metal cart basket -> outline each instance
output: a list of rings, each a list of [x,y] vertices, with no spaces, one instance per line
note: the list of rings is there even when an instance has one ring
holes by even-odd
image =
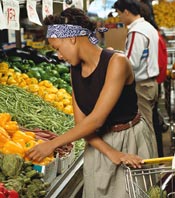
[[[126,190],[128,193],[130,198],[175,198],[175,169],[172,169],[172,167],[170,161],[172,161],[173,157],[165,157],[161,158],[157,158],[145,160],[145,164],[143,168],[139,169],[133,169],[127,166],[123,165],[124,167],[125,176],[126,184]],[[158,163],[163,163],[163,166],[158,165]]]

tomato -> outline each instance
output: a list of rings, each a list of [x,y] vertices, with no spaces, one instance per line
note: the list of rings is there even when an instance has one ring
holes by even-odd
[[[0,192],[0,198],[6,198],[3,192]]]
[[[17,191],[13,190],[9,190],[8,193],[8,198],[19,198],[19,195]]]
[[[0,185],[0,191],[4,196],[4,198],[7,194],[8,196],[8,191],[4,185]],[[1,194],[0,197],[1,198]]]

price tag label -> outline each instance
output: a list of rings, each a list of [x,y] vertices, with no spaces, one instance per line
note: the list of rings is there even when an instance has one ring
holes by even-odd
[[[5,23],[7,27],[7,29],[18,30],[20,29],[19,18],[19,1],[17,0],[3,0],[3,8],[5,19]]]
[[[39,18],[36,8],[36,0],[27,0],[27,6],[26,4],[27,8],[27,13],[29,21],[30,21],[41,26],[42,26],[42,25]]]
[[[43,20],[46,16],[51,15],[53,14],[53,0],[43,0],[42,3],[42,12]]]
[[[0,20],[1,18],[0,27],[1,31],[3,29],[7,29],[7,24],[5,23],[5,19],[2,9],[1,2],[0,5]]]

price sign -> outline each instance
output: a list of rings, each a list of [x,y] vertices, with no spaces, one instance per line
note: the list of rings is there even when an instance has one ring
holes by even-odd
[[[53,14],[53,0],[43,0],[42,3],[42,12],[43,20],[46,16],[51,15]]]
[[[3,0],[3,8],[5,19],[5,23],[7,27],[7,29],[19,30],[20,29],[19,18],[19,1],[15,0]]]
[[[36,8],[36,0],[27,0],[27,13],[29,21],[30,21],[37,24],[42,26],[42,25],[38,16]]]
[[[1,2],[0,5],[0,30],[5,29],[7,29],[7,24],[5,23],[5,19],[2,9]]]

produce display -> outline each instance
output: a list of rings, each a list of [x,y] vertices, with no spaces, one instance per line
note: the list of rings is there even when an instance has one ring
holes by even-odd
[[[74,126],[74,120],[72,116],[64,113],[55,108],[49,103],[45,101],[40,97],[29,92],[22,88],[10,85],[4,85],[0,84],[0,112],[3,113],[5,112],[10,114],[12,116],[12,120],[17,122],[21,128],[22,131],[26,131],[26,129],[31,129],[29,130],[35,132],[36,136],[41,137],[38,139],[44,139],[42,138],[48,139],[52,137],[53,139],[53,134],[45,133],[46,130],[54,133],[58,135],[63,133]],[[83,150],[85,144],[83,139],[82,139],[75,142],[75,154],[76,158],[81,150]],[[13,131],[16,128],[12,128]]]
[[[82,139],[58,148],[55,151],[51,156],[47,157],[41,162],[30,162],[25,155],[25,151],[42,142],[50,140],[64,133],[74,126],[73,110],[72,103],[72,91],[69,65],[59,61],[55,56],[51,48],[36,50],[31,47],[27,46],[22,49],[17,49],[7,50],[8,52],[0,54],[0,198],[44,198],[46,195],[51,184],[45,181],[43,173],[39,172],[34,169],[34,165],[39,165],[43,166],[47,165],[54,160],[56,156],[60,159],[66,159],[74,148],[75,156],[75,160],[79,155],[81,151],[84,151],[85,145],[85,141]],[[167,29],[171,28],[175,28],[175,1],[162,0],[157,4],[153,6],[153,10],[156,22],[159,27]],[[151,198],[166,198],[168,193],[167,189],[163,190],[157,185],[148,188],[147,195]],[[119,17],[109,17],[104,21],[104,25],[109,28],[113,28],[120,27]],[[167,79],[175,79],[175,63],[171,69],[167,69]],[[58,175],[62,173],[62,167],[65,171],[65,161],[63,161],[58,171]]]
[[[22,73],[26,73],[30,78],[35,78],[39,81],[48,80],[57,88],[64,88],[67,92],[71,94],[72,90],[70,83],[70,75],[68,66],[62,63],[57,64],[51,63],[43,62],[36,64],[35,64],[33,60],[22,59],[21,57],[13,56],[9,56],[6,61],[10,65],[8,66],[18,72]]]
[[[155,18],[155,20],[157,24],[159,27],[170,28],[174,28],[175,26],[175,1],[169,1],[163,0],[161,1],[157,4],[153,6],[153,10]]]
[[[9,113],[1,113],[0,116],[0,140],[1,138],[0,147],[0,152],[4,154],[16,154],[27,160],[29,161],[30,160],[25,157],[25,152],[34,146],[43,142],[44,142],[44,140],[37,138],[39,139],[36,138],[35,133],[31,132],[32,131],[26,132],[26,133],[20,130],[17,122],[11,120],[11,117]],[[38,164],[42,165],[46,165],[53,161],[54,159],[53,153],[51,156],[45,158],[39,163],[35,162]],[[35,163],[34,160],[33,163]]]
[[[49,103],[44,100],[40,97],[39,96],[29,92],[22,88],[13,85],[4,85],[0,84],[0,111],[1,113],[6,112],[10,114],[12,116],[12,120],[14,120],[18,122],[20,126],[22,126],[30,129],[39,128],[45,130],[49,130],[58,134],[63,133],[74,125],[74,120],[72,116],[64,113],[55,108]]]
[[[10,69],[8,63],[4,62],[0,62],[0,84],[7,85],[15,85],[23,88],[30,92],[35,93],[33,94],[38,95],[41,97],[45,100],[51,103],[55,107],[67,114],[73,114],[72,102],[72,98],[71,96],[64,88],[58,89],[49,81],[47,80],[40,81],[36,78],[32,77],[31,79],[27,74],[23,73],[17,72],[16,73],[14,69]]]
[[[57,174],[62,174],[63,170],[65,171],[84,149],[85,143],[83,139],[74,142],[58,148],[54,152],[51,156],[47,157],[39,163],[34,161],[32,163],[25,157],[25,151],[26,151],[36,145],[54,138],[68,130],[74,126],[72,103],[72,88],[70,82],[70,78],[69,67],[62,63],[58,63],[46,61],[40,61],[39,56],[36,62],[28,57],[28,59],[18,56],[12,54],[4,57],[0,61],[0,183],[0,189],[3,189],[2,194],[0,190],[0,196],[11,198],[10,195],[16,193],[16,197],[27,198],[39,198],[45,196],[49,187],[48,183],[44,182],[46,178],[50,182],[55,175],[55,170],[51,177],[48,178],[48,172],[40,173],[34,165],[38,166],[46,166],[52,164],[58,163],[58,167]],[[12,161],[7,162],[6,158],[13,158]],[[67,167],[64,164],[64,160],[69,162]],[[18,167],[15,171],[9,166]],[[6,170],[10,169],[9,173],[4,170],[6,165]],[[13,172],[10,176],[9,174]]]
[[[42,198],[46,195],[48,188],[51,185],[47,182],[44,182],[43,178],[43,174],[33,169],[32,164],[31,162],[25,162],[23,158],[18,155],[14,154],[0,154],[0,182],[1,180],[0,187],[0,196],[3,198],[19,198],[17,197],[24,198]]]

